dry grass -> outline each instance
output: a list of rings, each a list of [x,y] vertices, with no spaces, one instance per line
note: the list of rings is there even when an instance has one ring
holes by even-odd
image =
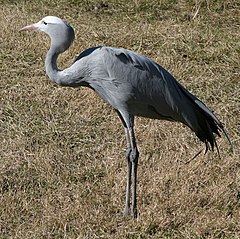
[[[239,32],[239,4],[237,0],[200,1],[148,0],[121,1],[117,0],[101,1],[86,0],[20,1],[1,0],[0,23],[1,27],[0,40],[1,83],[0,92],[0,238],[125,238],[129,239],[146,238],[210,238],[233,239],[240,238],[240,135]],[[140,216],[137,220],[125,219],[116,215],[124,205],[126,163],[124,159],[125,142],[122,124],[112,109],[88,89],[75,89],[63,88],[52,85],[45,75],[43,61],[50,41],[45,35],[38,33],[20,34],[16,30],[25,25],[39,20],[46,15],[55,15],[66,18],[75,28],[77,37],[73,47],[60,58],[60,65],[65,68],[79,52],[88,47],[96,45],[108,45],[129,48],[149,56],[165,67],[191,91],[211,107],[225,125],[234,144],[234,152],[230,150],[225,138],[218,139],[221,155],[220,160],[215,153],[202,154],[194,160],[187,163],[203,146],[189,130],[179,124],[156,121],[140,118],[135,121],[140,153],[138,200]]]

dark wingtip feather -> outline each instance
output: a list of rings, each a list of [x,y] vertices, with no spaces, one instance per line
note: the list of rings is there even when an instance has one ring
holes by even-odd
[[[218,146],[215,137],[214,133],[220,137],[221,137],[220,131],[221,132],[223,132],[227,139],[230,145],[232,146],[232,143],[223,125],[222,124],[214,114],[203,102],[198,99],[188,91],[180,84],[176,81],[179,90],[188,98],[191,103],[192,108],[195,115],[197,119],[197,125],[188,124],[193,131],[194,131],[196,135],[201,141],[205,143],[206,147],[206,153],[209,149],[210,150],[214,151],[214,148],[216,148],[218,153],[220,158],[220,156]],[[191,117],[188,118],[191,119]]]
[[[227,139],[230,146],[232,146],[232,143],[226,131],[226,130],[222,124],[221,124],[220,128],[221,130],[224,134]]]
[[[230,145],[232,145],[231,141],[223,125],[222,124],[212,113],[210,114],[209,115],[207,111],[203,111],[203,107],[200,108],[202,109],[197,108],[195,112],[197,114],[198,124],[198,129],[199,130],[195,131],[196,135],[201,141],[205,143],[206,148],[205,151],[206,154],[208,150],[213,151],[216,149],[219,157],[220,159],[220,153],[216,139],[216,135],[220,137],[221,137],[220,131],[221,132],[223,132],[227,139]],[[211,116],[213,115],[214,117]]]
[[[205,143],[206,147],[206,152],[210,150],[214,151],[215,146],[219,155],[219,150],[217,144],[214,134],[218,135],[220,138],[221,136],[220,132],[223,132],[229,143],[232,147],[232,143],[223,125],[222,124],[209,108],[202,102],[189,92],[181,85],[177,82],[176,82],[178,86],[178,90],[179,88],[183,94],[189,99],[194,109],[194,113],[195,113],[198,120],[198,127],[192,127],[192,128],[195,132],[196,136],[203,142]]]
[[[220,155],[220,153],[216,139],[214,135],[214,133],[220,137],[221,137],[220,131],[221,132],[223,132],[229,143],[232,147],[232,143],[224,127],[220,121],[217,121],[217,122],[211,117],[206,117],[207,130],[206,131],[206,127],[202,127],[203,132],[204,130],[205,135],[205,139],[204,140],[206,147],[205,153],[209,150],[214,151],[214,148],[216,148],[219,158],[221,158]],[[200,140],[202,140],[201,137]]]

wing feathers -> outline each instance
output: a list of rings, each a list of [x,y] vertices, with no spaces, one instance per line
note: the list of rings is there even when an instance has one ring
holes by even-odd
[[[198,138],[205,143],[207,152],[210,149],[214,150],[215,146],[218,152],[219,152],[217,144],[214,133],[220,136],[219,131],[223,132],[228,140],[229,144],[232,144],[225,129],[221,122],[217,118],[209,108],[201,101],[184,88],[172,75],[158,64],[143,56],[134,52],[128,50],[122,49],[116,49],[115,54],[119,59],[125,63],[130,63],[139,69],[147,71],[153,75],[156,75],[159,79],[159,84],[166,83],[167,92],[168,94],[169,102],[172,107],[180,109],[178,113],[182,115],[180,116],[186,118],[185,120],[187,124],[195,133]],[[180,101],[184,96],[184,102]]]

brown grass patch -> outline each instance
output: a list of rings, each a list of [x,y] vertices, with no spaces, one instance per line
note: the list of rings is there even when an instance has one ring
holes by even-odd
[[[1,24],[0,43],[1,80],[0,95],[0,238],[190,238],[240,238],[240,219],[240,137],[239,133],[240,123],[239,44],[239,1],[153,1],[120,1],[116,0],[102,1],[85,0],[51,1],[1,1],[0,26]],[[212,108],[226,126],[234,145],[234,152],[230,150],[225,138],[218,139],[222,159],[218,158],[216,153],[202,154],[194,160],[187,163],[203,146],[189,130],[179,124],[156,121],[140,118],[136,119],[136,130],[140,153],[138,200],[140,216],[137,220],[128,220],[115,216],[124,206],[126,164],[124,159],[125,141],[123,129],[120,121],[113,110],[88,89],[75,89],[63,88],[52,85],[45,75],[43,61],[50,41],[43,33],[20,34],[17,30],[28,23],[36,22],[46,15],[55,15],[66,18],[76,30],[76,40],[71,49],[60,58],[60,67],[66,67],[79,52],[91,46],[106,45],[128,48],[144,54],[157,61],[167,69],[184,85]]]

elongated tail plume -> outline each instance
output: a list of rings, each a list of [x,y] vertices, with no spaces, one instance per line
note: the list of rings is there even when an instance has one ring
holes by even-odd
[[[220,131],[221,132],[223,132],[227,139],[230,145],[232,145],[231,141],[223,125],[208,107],[189,92],[178,83],[179,88],[190,101],[193,107],[192,108],[194,111],[197,121],[197,125],[191,127],[192,129],[200,140],[205,143],[206,147],[206,152],[209,150],[214,150],[214,147],[216,147],[218,153],[220,156],[218,146],[215,137],[214,133],[220,137],[221,137]]]

